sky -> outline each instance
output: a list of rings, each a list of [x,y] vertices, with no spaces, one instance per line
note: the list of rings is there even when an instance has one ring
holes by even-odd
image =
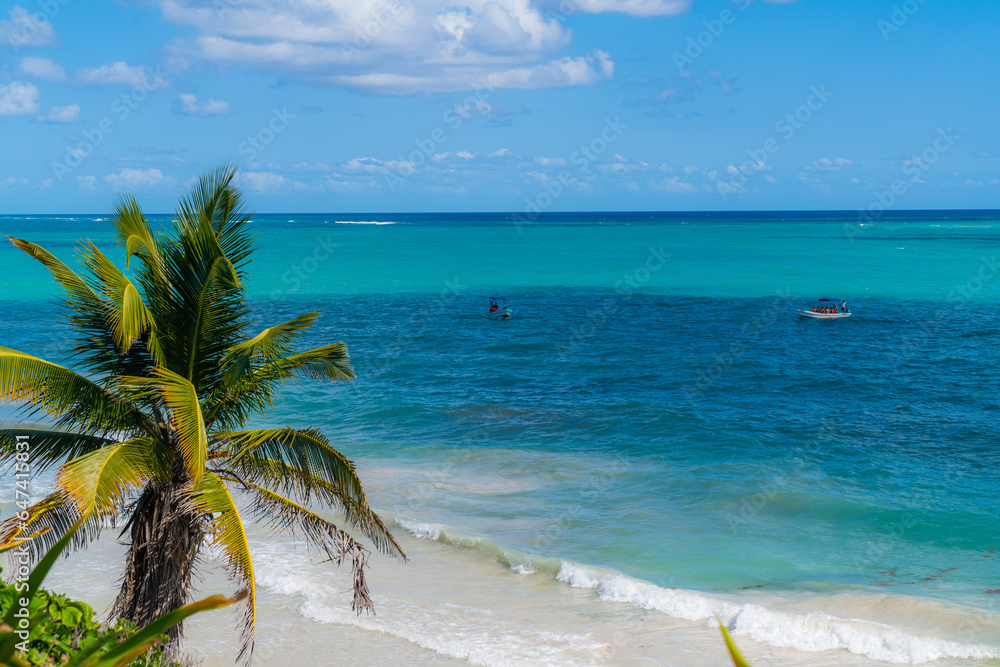
[[[1000,50],[995,46],[1000,3],[988,0],[21,0],[0,8],[0,214],[107,212],[118,192],[131,190],[149,212],[167,212],[196,175],[228,161],[236,161],[251,207],[261,212],[507,211],[530,218],[549,211],[835,209],[868,212],[911,209],[1000,208]]]

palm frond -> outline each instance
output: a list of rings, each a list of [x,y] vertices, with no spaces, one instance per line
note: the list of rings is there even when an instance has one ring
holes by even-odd
[[[17,436],[28,436],[31,449],[31,465],[33,473],[41,473],[54,464],[72,459],[110,444],[112,440],[100,436],[47,429],[19,428],[17,429],[0,429],[0,460],[12,460],[17,450]]]
[[[125,246],[126,254],[125,266],[129,269],[131,256],[136,256],[150,264],[153,268],[162,274],[162,259],[159,253],[157,238],[144,215],[138,202],[131,193],[125,192],[118,197],[114,204],[114,211],[111,219],[120,242]]]
[[[379,551],[406,559],[405,555],[378,515],[371,508],[353,463],[331,446],[327,438],[315,429],[298,430],[287,427],[279,429],[261,429],[221,434],[218,448],[229,455],[215,464],[265,483],[273,488],[281,488],[283,492],[298,492],[306,503],[314,495],[333,508],[343,510],[349,522],[370,539]]]
[[[14,245],[40,262],[47,268],[53,277],[67,292],[68,298],[74,302],[88,305],[100,309],[101,301],[96,292],[77,274],[45,249],[38,245],[28,241],[7,236],[8,240]]]
[[[225,555],[227,569],[235,580],[247,589],[248,593],[243,620],[243,633],[240,652],[238,660],[244,656],[252,654],[253,649],[256,603],[256,591],[254,570],[245,529],[235,500],[220,477],[211,472],[206,472],[199,485],[193,487],[192,499],[197,508],[211,517],[211,540]]]
[[[319,316],[320,312],[310,312],[298,316],[289,321],[266,328],[254,337],[234,346],[227,351],[221,362],[224,368],[224,378],[227,386],[233,386],[247,374],[251,367],[252,362],[269,362],[288,353],[292,342],[308,329],[312,327]]]
[[[132,431],[149,425],[147,418],[134,406],[122,401],[95,383],[66,368],[0,345],[0,401],[26,403],[53,417],[65,417],[80,430],[121,430]]]
[[[6,543],[44,530],[46,531],[26,544],[31,562],[35,562],[57,542],[81,517],[75,502],[60,490],[47,496],[27,509],[28,519],[23,522],[17,513],[0,522],[0,543]],[[104,522],[103,518],[95,514],[90,516],[84,523],[83,527],[75,533],[71,546],[73,550],[84,548],[87,544],[100,536]]]
[[[295,376],[321,380],[342,381],[353,380],[355,375],[346,346],[342,341],[295,354],[276,360],[256,373],[259,379],[281,378],[286,379]]]
[[[198,486],[204,471],[207,455],[208,437],[197,393],[192,383],[187,379],[164,368],[156,368],[154,372],[156,377],[153,381],[157,386],[164,401],[171,411],[171,422],[177,434],[177,440],[193,485]]]
[[[159,338],[164,352],[164,366],[190,380],[200,391],[213,389],[221,380],[219,361],[228,349],[241,340],[247,309],[243,292],[231,262],[216,249],[198,239],[185,237],[168,255],[166,263],[169,283],[173,289],[153,297],[151,305],[156,321],[169,323]]]
[[[243,487],[253,498],[252,510],[255,516],[268,520],[274,525],[299,532],[311,542],[324,551],[328,558],[339,566],[346,560],[351,560],[353,583],[352,609],[359,614],[364,611],[375,613],[365,577],[365,568],[367,564],[367,550],[345,531],[302,506],[266,488],[232,479]]]
[[[89,242],[84,244],[84,262],[98,280],[104,293],[105,303],[108,308],[112,334],[123,353],[127,353],[135,342],[144,334],[148,332],[146,343],[155,360],[158,356],[156,331],[152,315],[146,306],[139,291],[133,284],[96,246]]]
[[[13,244],[43,264],[66,292],[65,304],[68,308],[70,322],[77,337],[74,353],[87,369],[104,374],[137,374],[141,369],[150,364],[150,357],[145,348],[145,341],[135,344],[127,353],[119,347],[109,325],[108,308],[97,291],[76,273],[42,247],[27,241],[8,237]]]
[[[253,415],[265,415],[273,406],[273,402],[284,382],[297,379],[307,378],[334,381],[347,381],[355,377],[346,345],[342,343],[336,343],[275,359],[254,370],[251,376],[246,378],[235,386],[225,385],[211,397],[206,413],[209,422],[217,422],[224,428],[230,428],[243,423]]]
[[[63,464],[56,483],[76,504],[78,512],[82,517],[95,513],[103,517],[114,516],[126,503],[127,498],[134,495],[150,482],[165,482],[169,480],[171,459],[169,449],[158,440],[151,438],[137,438],[123,442],[115,443],[80,456]]]

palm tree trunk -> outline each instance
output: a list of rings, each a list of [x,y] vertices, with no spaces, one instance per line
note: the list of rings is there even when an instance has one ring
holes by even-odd
[[[174,483],[165,487],[147,487],[137,502],[128,523],[122,532],[129,531],[130,541],[122,587],[112,609],[113,617],[130,620],[140,627],[186,603],[191,584],[193,567],[203,538],[202,518],[191,505],[181,483]],[[182,634],[182,627],[180,623],[167,631],[173,645]]]

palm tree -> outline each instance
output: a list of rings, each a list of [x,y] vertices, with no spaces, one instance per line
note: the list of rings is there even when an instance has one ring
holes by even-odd
[[[382,552],[406,559],[401,549],[369,504],[354,465],[315,428],[246,428],[252,416],[266,414],[285,382],[305,378],[340,382],[355,377],[343,342],[294,353],[293,343],[320,315],[313,311],[256,332],[244,290],[253,243],[240,190],[232,184],[237,170],[229,164],[201,177],[176,208],[171,230],[154,232],[133,196],[124,193],[115,204],[113,221],[129,273],[123,272],[90,242],[81,243],[83,277],[38,245],[11,237],[10,242],[42,263],[65,290],[76,371],[0,345],[0,401],[21,403],[29,413],[47,415],[51,427],[0,430],[0,459],[16,461],[17,435],[30,436],[31,468],[34,475],[60,463],[54,492],[29,508],[26,522],[13,517],[0,526],[0,543],[49,527],[47,534],[31,541],[36,556],[52,546],[78,519],[87,518],[73,542],[78,549],[99,535],[103,527],[122,523],[129,545],[121,590],[111,611],[142,626],[186,603],[199,553],[209,543],[223,552],[229,574],[249,591],[244,612],[240,659],[252,655],[255,616],[254,571],[237,497],[252,516],[301,533],[338,565],[349,560],[353,576],[353,610],[374,610],[364,576],[369,551],[352,536],[308,506],[341,510],[347,522]]]

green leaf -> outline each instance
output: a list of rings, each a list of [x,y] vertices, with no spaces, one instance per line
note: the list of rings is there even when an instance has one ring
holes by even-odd
[[[736,667],[751,667],[740,652],[720,618],[716,614],[716,621],[717,619],[722,634],[730,655]]]
[[[226,566],[234,577],[245,586],[247,605],[244,614],[244,634],[239,656],[246,654],[252,648],[255,619],[255,574],[245,529],[236,502],[221,478],[212,472],[207,471],[198,487],[194,489],[193,500],[197,507],[212,518],[211,534],[213,543],[224,553]]]
[[[57,479],[57,484],[75,502],[81,516],[88,516],[95,512],[102,516],[114,516],[131,492],[138,491],[151,481],[167,482],[170,478],[169,451],[159,440],[151,438],[139,438],[113,444],[88,453],[64,464]]]
[[[208,436],[197,393],[194,386],[188,379],[164,368],[157,368],[153,371],[156,376],[155,382],[172,415],[172,424],[177,433],[179,445],[193,485],[198,486],[204,473],[207,456]]]
[[[42,582],[75,533],[86,520],[82,518],[67,531],[65,535],[56,542],[53,548],[46,553],[31,572],[28,579],[28,590],[22,595],[30,600],[34,597]],[[10,627],[14,627],[16,605],[12,605],[2,621]]]

